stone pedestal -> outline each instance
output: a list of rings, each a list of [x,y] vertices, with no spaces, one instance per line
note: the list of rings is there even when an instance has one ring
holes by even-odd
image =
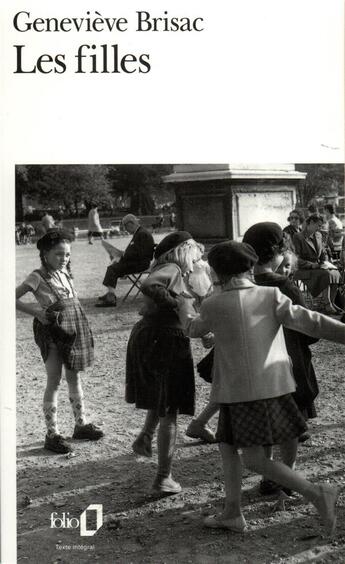
[[[261,165],[252,165],[205,164],[201,165],[175,165],[173,173],[165,177],[164,181],[175,188],[178,229],[189,230],[196,239],[206,242],[215,242],[227,239],[241,240],[245,231],[253,224],[260,221],[275,221],[283,227],[287,224],[287,217],[296,204],[296,188],[299,183],[304,182],[306,174],[295,170],[294,165]]]

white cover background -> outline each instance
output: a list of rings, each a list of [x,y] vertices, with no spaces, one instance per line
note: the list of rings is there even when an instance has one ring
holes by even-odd
[[[0,341],[1,363],[1,519],[4,562],[15,562],[15,397],[14,248],[14,165],[22,163],[153,163],[232,162],[249,163],[344,162],[343,53],[344,8],[342,0],[185,0],[108,1],[62,0],[54,2],[39,0],[9,0],[1,6],[1,84],[2,178],[0,195],[2,332]],[[98,11],[105,17],[127,17],[131,27],[126,33],[56,33],[16,32],[12,24],[13,16],[20,10],[30,11],[32,17],[84,17],[87,10]],[[74,56],[81,43],[118,44],[122,53],[150,53],[151,71],[147,74],[74,74]],[[135,10],[145,10],[160,18],[166,9],[171,16],[204,17],[206,30],[200,33],[139,33],[134,31]],[[65,53],[68,68],[64,74],[31,74],[15,75],[15,44],[26,44],[24,63],[30,68],[41,53]]]

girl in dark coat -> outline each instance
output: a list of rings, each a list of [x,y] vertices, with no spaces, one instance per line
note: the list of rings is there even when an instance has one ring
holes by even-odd
[[[185,334],[176,311],[178,295],[191,298],[186,285],[186,279],[193,270],[193,266],[201,257],[202,251],[188,232],[178,231],[167,235],[157,246],[154,257],[155,261],[151,273],[143,284],[142,291],[145,297],[145,304],[141,313],[144,317],[134,326],[128,343],[126,371],[126,402],[135,403],[136,407],[147,410],[147,416],[142,430],[132,445],[135,453],[146,456],[152,456],[152,439],[158,424],[158,471],[153,487],[153,491],[171,494],[181,492],[181,486],[171,477],[171,468],[176,438],[177,413],[194,415],[194,371],[189,339]]]

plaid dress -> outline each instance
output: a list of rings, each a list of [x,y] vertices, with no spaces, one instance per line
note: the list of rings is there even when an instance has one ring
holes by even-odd
[[[268,399],[228,404],[220,404],[220,412],[216,437],[219,442],[227,443],[236,447],[265,446],[279,444],[298,437],[308,429],[305,420],[291,394],[287,394],[282,396]]]
[[[57,300],[47,308],[46,312],[47,318],[52,322],[48,325],[44,325],[36,318],[34,318],[33,327],[35,342],[39,346],[44,363],[47,360],[51,343],[55,344],[63,360],[63,364],[69,369],[77,371],[83,370],[92,364],[94,357],[94,343],[92,333],[87,319],[79,301],[74,292],[72,284],[73,297],[67,298],[61,298],[57,291],[46,276],[43,275],[41,271],[35,271],[39,273],[51,289]]]
[[[189,340],[181,329],[177,327],[166,327],[152,323],[147,319],[143,319],[134,326],[128,343],[127,352],[126,375],[126,402],[135,404],[137,408],[157,410],[160,417],[164,417],[167,413],[177,411],[182,414],[194,415],[194,399],[195,393],[193,360]]]

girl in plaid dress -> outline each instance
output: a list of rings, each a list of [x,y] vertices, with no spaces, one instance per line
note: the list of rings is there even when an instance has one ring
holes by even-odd
[[[208,260],[222,287],[222,292],[207,299],[201,305],[200,316],[196,315],[188,300],[180,301],[180,318],[187,335],[196,338],[210,332],[214,333],[215,349],[212,376],[211,400],[221,405],[217,434],[224,468],[226,499],[224,511],[219,515],[207,517],[204,522],[205,526],[243,532],[247,525],[241,510],[241,491],[242,469],[240,454],[247,468],[303,495],[316,507],[329,532],[333,532],[335,525],[335,507],[339,491],[328,484],[312,484],[286,465],[266,457],[264,447],[268,445],[280,444],[298,437],[306,428],[305,422],[292,396],[296,388],[284,339],[283,326],[317,338],[324,338],[345,345],[345,325],[325,316],[294,304],[276,287],[255,286],[251,280],[251,271],[258,258],[250,244],[228,241],[214,246],[209,253]]]
[[[98,440],[103,436],[103,432],[93,424],[86,421],[83,394],[79,372],[92,364],[94,355],[94,346],[92,334],[86,317],[75,292],[70,269],[70,235],[62,230],[54,230],[46,233],[36,244],[40,252],[41,267],[32,272],[16,290],[16,309],[34,316],[33,327],[35,342],[39,346],[47,374],[47,382],[43,402],[43,409],[47,430],[45,441],[45,448],[56,453],[67,453],[72,451],[71,447],[58,430],[57,409],[58,391],[64,366],[69,392],[69,397],[75,420],[73,438],[78,439]],[[38,304],[23,303],[20,299],[29,292],[33,293]]]

